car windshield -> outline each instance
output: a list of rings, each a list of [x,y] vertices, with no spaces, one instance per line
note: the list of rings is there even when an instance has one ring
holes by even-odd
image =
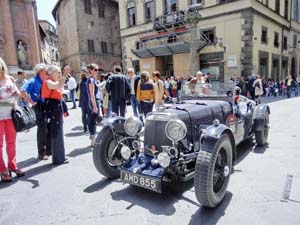
[[[183,98],[188,97],[232,97],[234,93],[234,91],[235,83],[231,81],[222,83],[221,82],[203,83],[199,83],[196,81],[192,80],[183,84],[182,95]]]

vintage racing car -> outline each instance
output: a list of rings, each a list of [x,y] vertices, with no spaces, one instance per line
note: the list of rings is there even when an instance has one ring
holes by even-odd
[[[223,83],[203,84],[191,81],[183,84],[182,97],[179,103],[159,108],[154,112],[148,114],[144,124],[137,118],[133,117],[129,118],[115,117],[102,121],[102,129],[98,134],[93,152],[93,159],[96,169],[107,178],[119,178],[124,182],[157,192],[162,192],[163,187],[167,189],[167,184],[173,181],[186,181],[194,178],[195,193],[198,201],[205,207],[216,207],[221,202],[225,195],[236,157],[236,146],[246,139],[255,136],[257,145],[264,146],[267,142],[269,127],[269,118],[270,110],[268,105],[262,104],[258,105],[253,101],[239,94],[234,82]]]

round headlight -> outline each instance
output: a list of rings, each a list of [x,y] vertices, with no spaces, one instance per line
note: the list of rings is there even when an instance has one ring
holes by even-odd
[[[165,131],[168,138],[173,141],[179,141],[183,139],[186,135],[187,131],[187,128],[185,124],[180,120],[170,120],[166,125]]]
[[[138,118],[134,117],[129,117],[131,118],[126,119],[124,126],[126,133],[130,136],[134,136],[141,131],[142,127],[143,127],[142,123]]]
[[[129,147],[127,146],[123,146],[121,149],[121,156],[126,160],[128,160],[131,156],[131,151]]]
[[[163,152],[159,154],[158,153],[157,160],[160,166],[162,166],[164,168],[168,167],[170,164],[170,158],[168,154],[164,152]]]

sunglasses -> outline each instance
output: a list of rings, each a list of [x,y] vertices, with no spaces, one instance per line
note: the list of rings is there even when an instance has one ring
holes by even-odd
[[[97,72],[98,71],[100,70],[95,68],[93,70]]]

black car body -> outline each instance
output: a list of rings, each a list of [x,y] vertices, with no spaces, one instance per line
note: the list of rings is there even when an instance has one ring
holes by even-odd
[[[237,145],[255,134],[257,145],[265,145],[267,141],[269,125],[269,107],[263,104],[256,106],[255,102],[250,100],[236,92],[234,82],[229,85],[219,84],[215,87],[210,84],[199,84],[191,82],[183,84],[183,97],[179,103],[159,108],[154,112],[148,114],[143,128],[138,118],[127,118],[115,117],[103,122],[103,128],[98,135],[93,153],[94,163],[99,172],[109,178],[120,177],[122,181],[158,192],[162,192],[162,187],[175,180],[186,181],[194,178],[196,197],[203,206],[210,207],[216,207],[221,201],[225,195],[235,159]]]

